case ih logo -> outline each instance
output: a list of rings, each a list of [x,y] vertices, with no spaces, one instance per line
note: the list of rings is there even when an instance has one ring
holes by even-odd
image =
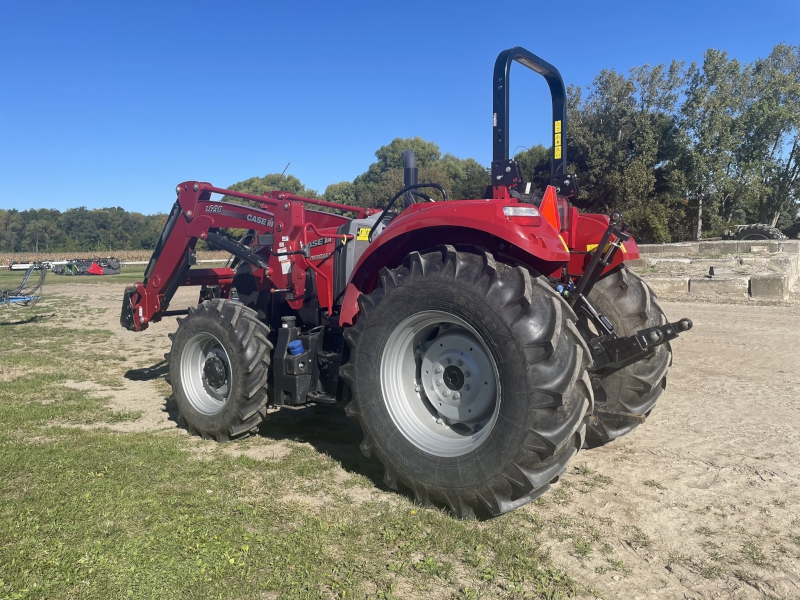
[[[333,241],[332,238],[319,238],[317,239],[312,241],[308,243],[308,248],[312,248],[330,243]]]
[[[205,209],[205,213],[218,214],[234,218],[246,220],[249,222],[266,227],[272,227],[274,223],[273,219],[270,219],[256,215],[250,214],[243,215],[240,211],[225,208],[221,205],[217,204],[208,204]]]
[[[270,227],[273,225],[273,220],[269,220],[265,218],[255,215],[249,214],[246,216],[246,220],[263,226]]]

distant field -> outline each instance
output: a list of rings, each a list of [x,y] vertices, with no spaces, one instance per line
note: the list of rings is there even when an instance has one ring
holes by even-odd
[[[48,271],[45,280],[45,296],[47,293],[47,287],[54,284],[65,283],[75,284],[92,283],[131,283],[142,280],[144,272],[144,266],[121,266],[121,274],[115,275],[100,276],[90,275],[78,275],[74,276],[62,275],[57,275]],[[14,289],[21,282],[24,275],[24,271],[16,271],[2,270],[0,273],[0,290]],[[38,275],[34,274],[31,279],[38,278]]]
[[[114,257],[123,262],[149,261],[152,250],[128,250],[106,251],[101,250],[88,252],[69,252],[9,253],[0,253],[0,266],[4,266],[12,262],[23,262],[53,260],[67,260],[77,258],[87,259],[91,258]],[[197,251],[198,260],[226,259],[230,254],[223,251]]]

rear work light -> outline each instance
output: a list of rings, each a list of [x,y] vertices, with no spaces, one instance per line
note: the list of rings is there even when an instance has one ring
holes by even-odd
[[[530,206],[520,206],[503,206],[503,212],[507,218],[514,223],[521,226],[536,227],[540,226],[542,222],[542,218],[537,208]]]

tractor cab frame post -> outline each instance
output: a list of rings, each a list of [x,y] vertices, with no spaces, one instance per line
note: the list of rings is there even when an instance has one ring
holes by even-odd
[[[571,197],[577,195],[577,186],[574,176],[567,175],[567,99],[565,86],[560,73],[555,67],[534,54],[521,47],[515,47],[500,53],[495,63],[493,81],[493,144],[492,185],[509,185],[503,176],[509,172],[509,136],[510,70],[512,62],[518,62],[544,77],[550,89],[552,102],[552,136],[553,146],[551,158],[551,169],[550,184],[560,196]]]

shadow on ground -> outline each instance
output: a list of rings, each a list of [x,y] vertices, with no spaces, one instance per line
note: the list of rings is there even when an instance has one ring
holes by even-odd
[[[330,457],[341,465],[345,471],[364,476],[371,480],[377,488],[388,491],[389,489],[383,482],[383,466],[376,460],[365,457],[360,450],[359,445],[364,437],[358,424],[346,416],[341,407],[309,404],[298,407],[284,407],[269,412],[259,429],[259,435],[277,441],[286,440],[308,444],[317,451]],[[169,370],[169,363],[164,360],[149,367],[128,370],[124,375],[126,379],[134,381],[153,381],[166,376]],[[183,430],[187,429],[179,422],[177,408],[174,400],[171,396],[165,399],[164,409],[170,420]]]
[[[320,453],[327,455],[339,463],[345,471],[368,477],[376,487],[385,491],[390,490],[383,482],[383,466],[376,460],[365,457],[359,447],[363,437],[361,429],[357,423],[346,416],[340,407],[312,404],[295,408],[284,407],[279,410],[269,413],[259,430],[259,435],[275,440],[289,440],[300,443],[307,443]]]
[[[50,314],[38,315],[34,315],[22,320],[4,322],[0,322],[0,326],[22,325],[27,324],[43,321],[50,318],[55,316],[55,312]]]
[[[135,381],[151,381],[163,377],[165,377],[169,370],[169,366],[168,361],[164,360],[149,367],[128,370],[124,375],[124,378]]]

